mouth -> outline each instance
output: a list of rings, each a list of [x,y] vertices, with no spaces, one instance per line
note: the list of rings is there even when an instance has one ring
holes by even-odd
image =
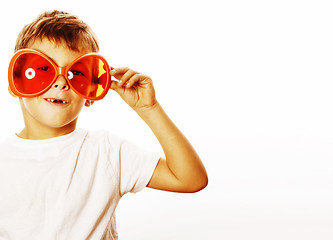
[[[50,103],[62,105],[63,104],[67,104],[68,102],[66,100],[53,98],[44,98],[44,100]]]

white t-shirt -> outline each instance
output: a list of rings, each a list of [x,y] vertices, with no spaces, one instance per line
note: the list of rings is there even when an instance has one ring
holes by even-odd
[[[114,136],[105,131],[94,132],[78,129],[71,133],[60,137],[43,140],[27,140],[14,136],[0,146],[0,239],[58,240],[111,239],[118,239],[115,224],[115,209],[121,197],[128,192],[136,192],[142,190],[148,183],[160,157],[148,155],[133,145]]]

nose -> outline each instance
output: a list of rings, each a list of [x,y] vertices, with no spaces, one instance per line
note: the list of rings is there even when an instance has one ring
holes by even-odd
[[[64,90],[64,91],[69,89],[69,86],[66,80],[63,76],[59,76],[53,84],[52,87],[53,89]]]

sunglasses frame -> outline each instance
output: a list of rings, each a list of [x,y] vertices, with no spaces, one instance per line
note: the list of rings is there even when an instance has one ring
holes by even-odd
[[[42,94],[49,90],[59,76],[61,75],[65,78],[67,83],[72,90],[81,97],[85,98],[85,99],[94,101],[102,99],[107,93],[110,88],[111,84],[111,79],[110,68],[108,63],[104,57],[100,55],[95,53],[91,53],[85,54],[77,58],[66,67],[59,67],[51,58],[39,51],[32,49],[21,49],[16,52],[13,56],[10,62],[8,70],[8,77],[9,85],[11,90],[16,96],[21,97],[34,97]],[[53,67],[55,71],[54,77],[50,84],[42,90],[36,93],[30,94],[23,93],[18,90],[15,86],[14,79],[14,67],[16,62],[21,55],[25,54],[29,54],[29,53],[38,55],[46,59]],[[79,92],[72,86],[71,82],[66,73],[68,73],[69,69],[76,63],[83,58],[88,56],[92,56],[100,58],[103,62],[107,68],[106,71],[107,76],[105,89],[102,94],[97,97],[89,97],[84,95]]]

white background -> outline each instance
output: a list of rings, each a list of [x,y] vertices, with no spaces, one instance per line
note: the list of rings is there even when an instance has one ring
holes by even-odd
[[[226,240],[272,240],[276,239],[293,240],[298,239],[333,240],[333,213],[332,110],[333,18],[331,1],[312,0],[248,1],[244,0],[222,1],[174,1],[100,1],[96,0],[84,1],[30,1],[2,1],[0,19],[1,26],[0,65],[1,139],[20,130],[23,126],[18,101],[7,93],[7,66],[12,55],[17,35],[23,26],[37,17],[42,11],[55,9],[67,11],[77,15],[91,26],[100,40],[101,52],[113,67],[127,66],[150,75],[153,79],[159,101],[169,115],[194,145],[206,166],[210,181],[207,188],[197,194],[178,194],[146,189],[142,192],[125,196],[118,206],[117,213],[120,240],[185,240],[221,239]],[[83,111],[79,120],[79,127],[93,129],[107,129],[136,143],[149,151],[163,154],[156,140],[142,120],[114,93],[110,92],[106,98]]]

